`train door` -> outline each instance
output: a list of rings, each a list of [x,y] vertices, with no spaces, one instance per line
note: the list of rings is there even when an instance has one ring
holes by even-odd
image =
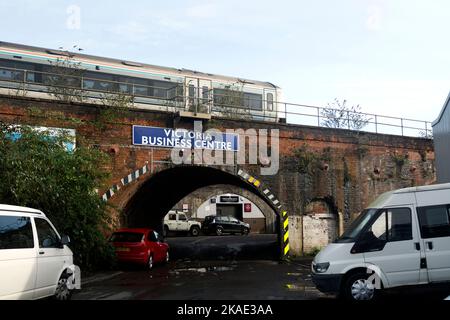
[[[186,93],[185,106],[186,110],[189,111],[199,113],[210,113],[212,102],[212,85],[211,80],[206,79],[194,78],[186,77],[185,84],[185,95]]]
[[[276,93],[275,89],[271,89],[265,88],[263,91],[263,96],[264,120],[269,121],[275,121],[277,117],[276,98]]]

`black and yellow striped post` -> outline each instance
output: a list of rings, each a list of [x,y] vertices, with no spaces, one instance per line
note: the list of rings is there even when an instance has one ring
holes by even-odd
[[[289,225],[289,220],[288,216],[287,211],[282,211],[283,229],[283,258],[287,258],[289,254],[289,229],[288,231]]]

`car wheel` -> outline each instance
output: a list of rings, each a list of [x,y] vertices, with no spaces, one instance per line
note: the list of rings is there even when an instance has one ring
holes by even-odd
[[[71,298],[72,292],[68,287],[68,278],[66,274],[62,275],[58,282],[55,292],[54,299],[62,301],[66,300],[70,300]]]
[[[168,226],[164,226],[163,235],[165,237],[167,237],[169,233],[169,229]]]
[[[190,232],[192,236],[198,236],[200,232],[200,229],[197,227],[195,226],[191,228]]]
[[[343,298],[347,300],[353,301],[374,300],[377,295],[377,291],[373,283],[368,280],[369,275],[363,272],[359,272],[350,276],[345,282],[341,293]]]
[[[148,259],[147,266],[147,267],[150,271],[153,267],[154,266],[153,255],[150,255]]]
[[[219,227],[216,228],[216,235],[219,236],[223,235],[223,228],[219,226]]]
[[[244,228],[242,232],[243,235],[248,235],[249,233],[249,229],[248,228]]]

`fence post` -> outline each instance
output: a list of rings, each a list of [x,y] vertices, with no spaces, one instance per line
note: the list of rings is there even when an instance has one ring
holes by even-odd
[[[401,120],[401,135],[404,136],[403,120],[403,119],[404,118],[399,119]]]
[[[377,115],[375,115],[375,130],[377,134],[378,132],[378,126]]]
[[[317,107],[317,124],[319,128],[320,126],[320,107]]]
[[[23,92],[22,93],[24,97],[25,95],[26,82],[27,76],[27,70],[24,71],[23,83],[22,90]]]
[[[347,111],[347,115],[348,129],[350,129],[350,117],[349,113],[351,112]]]

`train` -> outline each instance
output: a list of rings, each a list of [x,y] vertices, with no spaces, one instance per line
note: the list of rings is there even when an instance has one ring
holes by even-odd
[[[281,102],[281,88],[269,82],[252,80],[214,74],[181,68],[166,67],[125,60],[90,55],[59,49],[51,49],[5,42],[0,42],[0,93],[24,93],[28,96],[50,99],[66,99],[61,94],[66,94],[79,101],[99,103],[110,95],[117,96],[125,95],[132,98],[132,108],[198,114],[205,114],[210,116],[247,118],[255,120],[285,122],[285,108]]]

